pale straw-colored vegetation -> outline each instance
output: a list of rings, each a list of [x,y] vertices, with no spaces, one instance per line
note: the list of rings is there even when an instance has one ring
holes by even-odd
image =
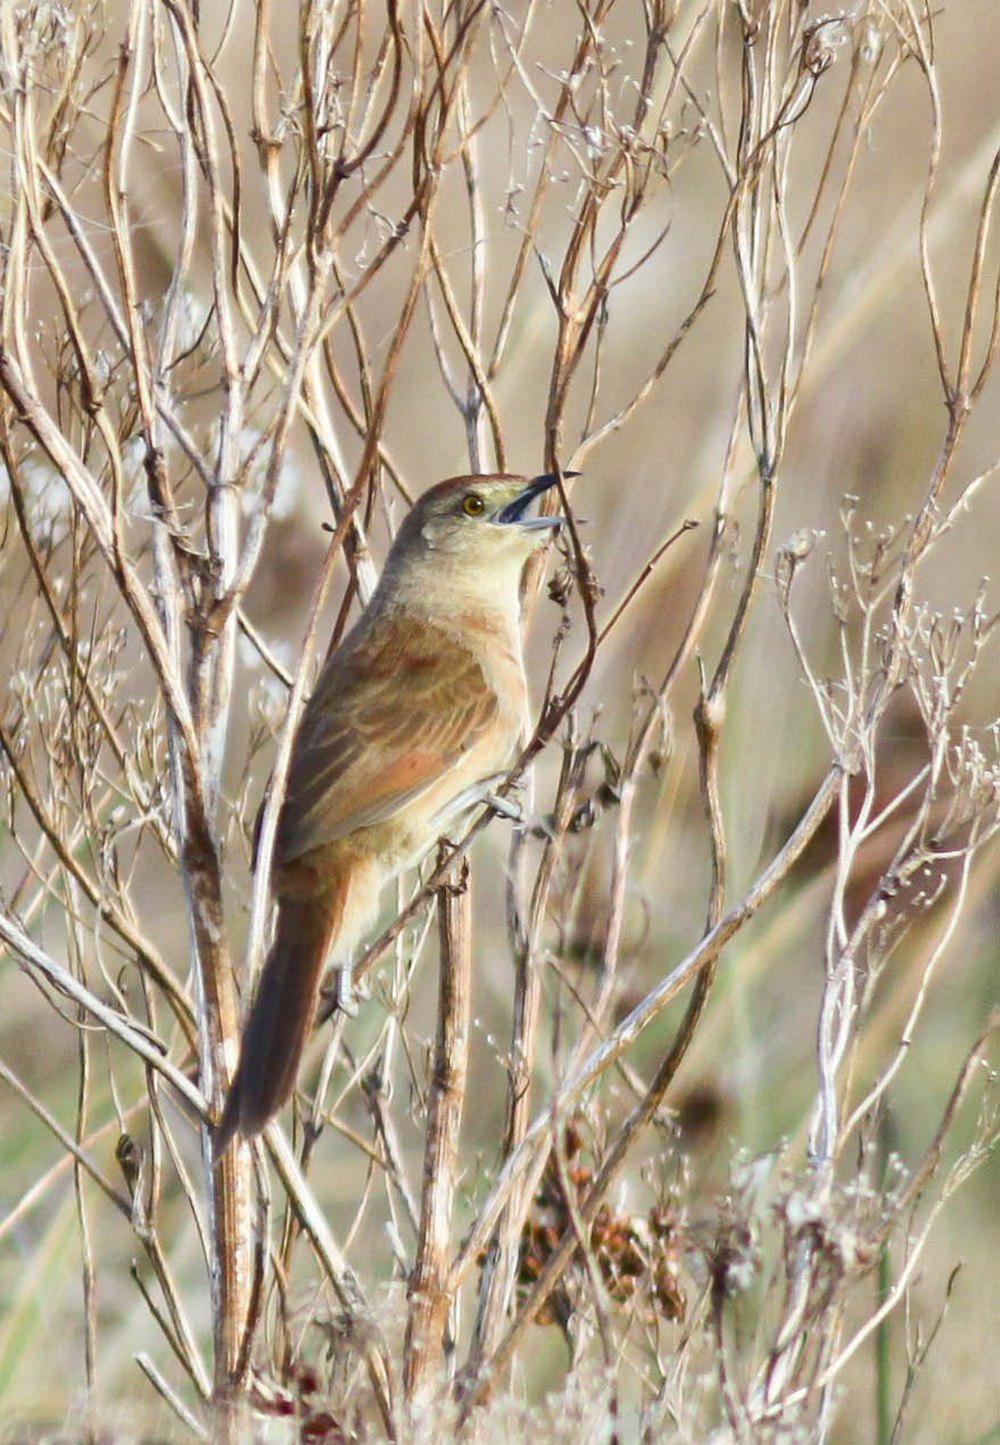
[[[79,0],[0,0],[0,129],[6,176],[0,207],[0,970],[0,1427],[13,1439],[987,1440],[998,1402],[988,1345],[997,1280],[995,1036],[1000,788],[995,561],[1000,543],[996,25],[990,0],[868,0],[827,11],[796,0]],[[322,653],[364,604],[408,498],[452,472],[564,470],[559,547],[524,580],[536,729],[502,797],[406,882],[357,968],[369,991],[357,1016],[323,1022],[288,1117],[213,1167],[211,1134],[235,1060],[240,1015],[270,929],[266,868],[294,723]],[[261,866],[250,872],[252,825],[263,796]]]

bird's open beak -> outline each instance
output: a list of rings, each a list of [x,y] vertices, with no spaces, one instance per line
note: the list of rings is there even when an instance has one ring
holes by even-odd
[[[534,478],[517,496],[494,515],[493,521],[499,524],[507,524],[516,523],[526,530],[559,527],[566,519],[560,516],[545,516],[525,519],[524,514],[535,498],[556,485],[558,478],[557,473],[547,473]],[[561,473],[565,479],[580,475],[572,470]]]

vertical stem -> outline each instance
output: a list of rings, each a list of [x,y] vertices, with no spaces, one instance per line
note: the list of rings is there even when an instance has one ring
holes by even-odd
[[[212,1126],[206,1122],[202,1130],[202,1151],[209,1206],[214,1362],[214,1397],[219,1410],[218,1428],[220,1440],[239,1439],[238,1401],[248,1362],[244,1345],[252,1292],[254,1203],[251,1153],[247,1143],[238,1140],[216,1161]],[[221,861],[205,814],[185,805],[182,860],[193,954],[197,967],[200,1084],[214,1118],[221,1113],[238,1051],[239,1011],[233,968],[226,941],[221,892]],[[184,804],[189,804],[195,791],[189,786]]]
[[[80,1235],[83,1296],[84,1348],[87,1389],[91,1394],[96,1390],[97,1328],[96,1271],[84,1187],[84,1173],[78,1158],[74,1163],[74,1189]],[[78,1087],[76,1141],[82,1149],[86,1140],[87,1118],[90,1084],[90,1051],[84,1011],[81,1005],[76,1012],[80,1026],[78,1034],[79,1082]]]
[[[553,815],[553,827],[536,874],[526,934],[517,943],[515,958],[515,994],[508,1071],[506,1114],[500,1160],[507,1160],[523,1140],[530,1121],[532,1073],[541,1002],[541,973],[538,954],[540,933],[561,852],[561,842],[569,827],[586,763],[586,749],[576,747],[575,723],[571,714]],[[464,1375],[467,1380],[475,1379],[497,1345],[508,1318],[515,1286],[521,1230],[527,1205],[525,1184],[513,1191],[510,1202],[500,1218],[488,1252],[480,1284],[478,1313]],[[516,854],[519,867],[524,857],[523,845]]]
[[[894,1418],[891,1401],[891,1320],[888,1314],[879,1323],[875,1336],[876,1412],[876,1445],[891,1445],[894,1432]],[[876,1300],[879,1311],[884,1307],[892,1289],[892,1261],[887,1238],[880,1252],[876,1273]],[[883,1179],[890,1154],[896,1145],[894,1122],[891,1108],[886,1104],[879,1114],[878,1139]]]
[[[471,898],[468,886],[468,865],[464,857],[453,876],[438,890],[440,969],[437,1036],[429,1097],[420,1226],[416,1261],[410,1283],[404,1385],[408,1408],[431,1391],[440,1373],[449,1310],[453,1301],[447,1286],[450,1267],[449,1252],[453,1204],[459,1162],[458,1147],[467,1080],[471,1000]]]
[[[876,1397],[876,1438],[879,1445],[890,1445],[893,1433],[893,1420],[890,1391],[890,1320],[887,1314],[878,1325],[875,1338]],[[888,1244],[884,1244],[880,1254],[876,1276],[876,1299],[879,1310],[884,1307],[891,1291],[891,1263]]]

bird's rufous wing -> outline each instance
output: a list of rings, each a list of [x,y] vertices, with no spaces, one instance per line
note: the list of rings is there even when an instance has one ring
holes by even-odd
[[[283,862],[393,816],[456,765],[499,721],[500,705],[475,656],[447,631],[407,618],[384,617],[368,629],[355,634],[327,660],[306,709],[296,740],[278,832],[277,857]]]

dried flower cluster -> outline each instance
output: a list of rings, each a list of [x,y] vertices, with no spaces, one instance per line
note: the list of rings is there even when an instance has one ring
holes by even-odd
[[[667,1204],[655,1203],[646,1214],[626,1214],[605,1203],[599,1207],[591,1225],[587,1245],[609,1300],[622,1305],[644,1294],[651,1308],[670,1321],[683,1321],[687,1299],[680,1281],[680,1233],[678,1220]],[[535,1283],[566,1233],[573,1228],[572,1210],[579,1208],[594,1180],[593,1169],[582,1161],[583,1142],[577,1129],[570,1124],[564,1131],[565,1171],[561,1172],[551,1159],[522,1232],[518,1279],[522,1292]],[[571,1326],[574,1315],[574,1297],[580,1282],[571,1277],[580,1271],[579,1255],[535,1318],[538,1324],[557,1322],[565,1329]],[[572,1204],[568,1205],[563,1189],[563,1175],[573,1194]]]

